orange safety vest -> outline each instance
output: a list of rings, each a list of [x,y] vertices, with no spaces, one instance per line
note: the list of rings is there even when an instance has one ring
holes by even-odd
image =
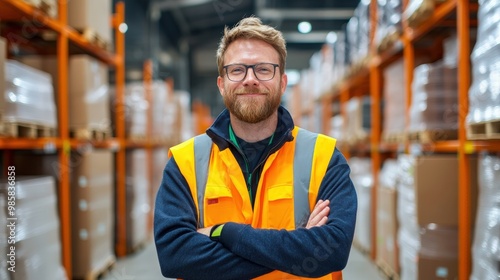
[[[201,228],[228,222],[248,224],[255,228],[278,229],[292,230],[298,227],[305,226],[309,216],[315,205],[320,185],[334,151],[336,140],[321,134],[314,133],[295,127],[292,134],[296,140],[290,142],[286,142],[280,150],[270,155],[265,164],[258,185],[253,210],[251,203],[245,179],[238,163],[230,149],[220,151],[206,134],[200,135],[170,149],[170,156],[174,156],[181,172],[189,185],[192,196],[199,214],[198,227]],[[312,279],[292,275],[279,271],[274,271],[255,279]],[[316,279],[341,280],[343,272],[339,271]]]

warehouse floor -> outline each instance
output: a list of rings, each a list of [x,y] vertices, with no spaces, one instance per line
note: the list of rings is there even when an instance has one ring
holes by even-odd
[[[161,275],[156,255],[154,243],[150,241],[147,246],[137,253],[124,258],[119,259],[110,272],[105,275],[101,280],[164,280],[165,278]],[[365,279],[376,280],[382,280],[386,278],[379,272],[377,268],[364,254],[360,253],[357,249],[352,248],[350,258],[348,264],[344,272],[344,280],[361,280]]]

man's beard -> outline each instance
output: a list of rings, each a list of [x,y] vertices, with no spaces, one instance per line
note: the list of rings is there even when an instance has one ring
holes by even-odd
[[[251,123],[258,123],[267,119],[277,110],[281,102],[281,94],[279,94],[280,85],[275,91],[261,91],[257,90],[235,91],[230,92],[226,88],[226,94],[223,99],[225,105],[232,115],[233,115],[238,119],[244,122]],[[246,97],[239,97],[238,95],[245,93],[258,93],[264,96]]]

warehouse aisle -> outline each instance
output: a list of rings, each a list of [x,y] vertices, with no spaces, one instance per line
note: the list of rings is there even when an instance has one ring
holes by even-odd
[[[150,242],[144,249],[135,254],[119,260],[111,271],[104,277],[100,280],[166,280],[161,275],[156,255],[154,243]],[[357,250],[353,248],[348,264],[344,272],[344,280],[362,280],[366,279],[375,280],[384,280],[385,278],[378,270],[376,266]]]

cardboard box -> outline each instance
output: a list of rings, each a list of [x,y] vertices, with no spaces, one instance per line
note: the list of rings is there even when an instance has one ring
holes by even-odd
[[[421,248],[419,249],[417,265],[418,267],[418,280],[456,280],[458,276],[458,227],[447,227],[435,225],[430,225],[422,230],[420,235],[421,243]]]
[[[106,268],[115,260],[114,249],[114,200],[113,183],[114,179],[113,162],[113,155],[110,151],[100,150],[80,154],[77,161],[74,166],[71,178],[72,202],[72,238],[73,254],[72,259],[73,277],[78,278],[85,278],[92,272],[96,273]]]
[[[416,200],[417,221],[420,226],[425,226],[432,223],[442,226],[458,226],[458,159],[456,155],[432,155],[428,156],[417,156],[414,169],[415,198]],[[471,202],[471,224],[475,225],[475,220],[477,204],[478,185],[477,170],[477,158],[470,156],[470,180],[469,184],[471,192],[470,200]]]
[[[110,98],[108,82],[108,70],[106,65],[99,61],[87,55],[77,55],[71,57],[69,67],[70,122],[70,128],[85,128],[100,131],[109,131],[111,124],[109,106]],[[70,1],[74,3],[79,1]]]
[[[68,15],[68,25],[80,31],[85,31],[96,34],[99,39],[101,39],[109,45],[112,41],[111,17],[112,15],[112,0],[80,0],[76,1],[67,1]]]
[[[397,234],[398,230],[397,207],[397,190],[379,186],[377,195],[377,246],[376,250],[377,254],[376,259],[377,263],[383,266],[387,266],[391,271],[398,275],[399,275],[399,250]]]
[[[454,280],[458,279],[458,259],[448,259],[444,258],[440,259],[431,258],[423,256],[419,256],[418,261],[418,280]]]
[[[87,129],[102,132],[106,132],[110,130],[111,124],[109,105],[110,101],[108,74],[108,69],[105,64],[90,56],[86,55],[74,55],[69,58],[68,75],[69,111],[69,127],[74,130],[79,129]],[[51,74],[55,91],[57,95],[58,72],[57,63],[57,58],[53,56],[26,56],[20,59],[23,63],[35,68]],[[80,2],[78,1],[69,1],[72,2]]]
[[[5,62],[7,55],[7,46],[5,38],[0,37],[0,97],[1,95],[0,102],[0,121],[2,117],[3,116],[5,108],[5,97],[6,84],[5,86],[6,81],[5,68]]]

